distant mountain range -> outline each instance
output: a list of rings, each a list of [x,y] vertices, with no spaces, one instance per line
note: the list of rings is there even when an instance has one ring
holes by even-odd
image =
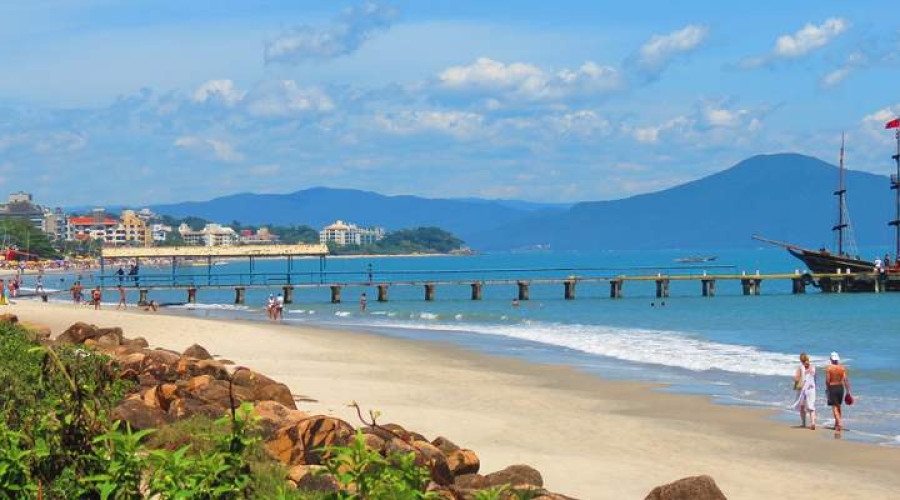
[[[151,206],[155,212],[179,217],[196,216],[224,223],[236,220],[246,224],[306,224],[319,227],[340,219],[363,225],[378,225],[393,229],[432,225],[449,230],[478,250],[504,250],[547,244],[558,250],[573,250],[737,247],[755,245],[750,238],[755,233],[812,247],[829,246],[833,240],[831,230],[837,210],[833,193],[837,182],[837,167],[817,159],[797,154],[757,155],[719,173],[662,191],[612,201],[586,202],[569,205],[481,199],[431,199],[413,196],[388,196],[360,190],[314,188],[287,194],[237,194],[207,201]],[[892,217],[894,208],[887,177],[856,171],[847,171],[848,202],[856,236],[861,245],[889,243],[891,234],[885,222]]]

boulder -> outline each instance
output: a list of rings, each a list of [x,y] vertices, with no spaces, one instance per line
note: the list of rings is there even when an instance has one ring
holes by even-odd
[[[479,472],[480,466],[480,460],[474,451],[466,449],[459,449],[450,453],[447,457],[447,461],[450,469],[455,476],[467,474],[474,474]]]
[[[161,427],[171,420],[166,413],[159,408],[146,405],[142,400],[132,399],[127,399],[118,405],[113,411],[112,416],[113,420],[123,421],[128,423],[132,430],[141,430]]]
[[[175,384],[167,383],[146,389],[142,396],[143,403],[149,406],[158,408],[167,413],[173,401],[184,396],[183,392]]]
[[[442,451],[445,455],[449,456],[453,452],[461,448],[455,444],[448,439],[442,436],[439,436],[430,443],[432,444]]]
[[[162,349],[156,349],[149,351],[147,356],[148,360],[152,362],[170,366],[174,369],[180,359],[180,355],[171,351]]]
[[[145,348],[149,347],[147,340],[142,337],[137,337],[133,339],[123,339],[122,344],[130,347],[139,348]]]
[[[386,453],[387,442],[376,434],[368,433],[364,433],[363,436],[365,445],[367,449],[379,452],[380,453]]]
[[[176,398],[170,403],[167,414],[172,419],[184,419],[199,415],[203,415],[213,419],[217,419],[227,413],[230,410],[226,407],[208,403],[192,397],[187,396],[182,398]]]
[[[229,392],[229,383],[223,380],[207,379],[208,375],[204,375],[202,380],[199,376],[191,380],[192,383],[199,379],[201,381],[188,387],[188,391],[192,396],[205,402],[227,408],[231,408],[231,398]],[[243,402],[253,400],[252,394],[247,388],[236,386],[233,389],[234,404],[238,405]]]
[[[535,469],[527,465],[512,465],[502,470],[486,475],[485,478],[487,480],[489,487],[508,485],[512,486],[529,485],[543,487],[543,480],[541,474]]]
[[[212,360],[198,360],[190,358],[182,358],[177,362],[175,370],[178,375],[183,378],[189,378],[201,375],[208,375],[215,379],[224,380],[229,380],[229,375],[227,369],[219,362]]]
[[[466,490],[473,490],[486,489],[491,487],[489,481],[483,476],[479,474],[467,474],[465,475],[457,476],[454,483],[456,487]]]
[[[97,345],[102,348],[115,347],[120,345],[121,339],[113,333],[107,333],[96,338]]]
[[[287,465],[320,465],[325,452],[324,448],[334,446],[346,446],[350,441],[354,432],[353,428],[341,420],[320,415],[308,418],[294,425],[285,426],[277,431],[274,438],[265,443],[265,447],[269,455]]]
[[[726,500],[726,497],[716,484],[712,477],[705,475],[687,477],[668,484],[656,487],[648,494],[645,500]]]
[[[325,473],[325,467],[318,465],[294,465],[289,470],[288,477],[301,491],[313,492],[332,493],[338,491],[338,483],[334,477],[329,474]]]
[[[255,404],[251,414],[258,419],[257,422],[264,436],[269,437],[274,437],[277,430],[283,427],[296,424],[309,415],[298,410],[292,410],[281,404],[275,401],[262,401]]]
[[[82,322],[77,322],[68,328],[56,338],[56,342],[63,343],[82,344],[85,340],[97,338],[98,334],[98,330],[96,326],[87,324]]]
[[[96,334],[94,338],[98,338],[107,335],[112,335],[119,339],[119,344],[124,337],[124,331],[119,327],[107,327],[105,328],[96,328]]]
[[[209,360],[213,358],[206,349],[201,346],[197,344],[193,344],[185,350],[182,354],[183,357],[192,358],[199,360]]]
[[[448,464],[447,457],[437,447],[426,441],[421,440],[412,442],[412,446],[417,450],[417,454],[425,458],[426,464],[429,468],[432,481],[442,486],[448,486],[454,484],[454,476]]]
[[[236,386],[246,387],[252,391],[254,400],[274,400],[291,409],[297,409],[296,404],[289,388],[284,384],[278,382],[262,374],[245,369],[236,371],[231,375],[231,379]]]
[[[29,338],[33,341],[40,342],[48,341],[52,335],[52,331],[50,327],[46,325],[38,323],[26,322],[23,321],[19,324],[27,330]]]
[[[132,370],[137,373],[141,371],[146,355],[142,353],[132,353],[118,358],[122,370]]]
[[[390,423],[388,424],[379,424],[379,428],[389,431],[393,436],[391,437],[397,437],[407,442],[411,442],[412,440],[410,433],[406,429],[401,426],[397,424]]]
[[[17,315],[9,313],[4,313],[6,314],[0,314],[0,322],[8,323],[13,324],[18,323],[18,319]]]

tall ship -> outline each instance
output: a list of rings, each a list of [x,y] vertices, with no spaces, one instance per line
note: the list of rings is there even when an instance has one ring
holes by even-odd
[[[896,166],[896,173],[890,176],[890,188],[895,192],[896,204],[896,217],[888,223],[895,229],[895,241],[894,258],[892,262],[887,255],[884,261],[871,261],[863,259],[858,255],[858,251],[853,234],[847,207],[846,169],[844,163],[845,145],[843,135],[840,153],[838,188],[834,193],[837,199],[838,210],[836,222],[832,229],[836,234],[836,247],[834,253],[825,248],[815,250],[788,243],[773,240],[754,235],[753,239],[785,248],[792,255],[804,263],[813,274],[865,274],[840,281],[840,289],[832,286],[839,278],[823,278],[819,281],[809,280],[814,284],[827,291],[838,289],[850,291],[872,291],[876,289],[876,280],[881,284],[881,289],[891,291],[900,291],[900,263],[896,262],[900,254],[900,118],[887,123],[886,129],[897,129],[895,133],[897,144],[895,153],[892,158]]]

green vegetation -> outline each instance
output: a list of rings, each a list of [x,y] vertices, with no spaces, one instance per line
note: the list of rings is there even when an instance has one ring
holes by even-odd
[[[34,227],[30,222],[23,220],[16,220],[10,219],[0,221],[0,238],[2,238],[4,248],[8,246],[15,246],[20,250],[42,258],[49,259],[59,258],[59,254],[45,234],[39,229]]]
[[[350,245],[342,246],[329,244],[329,250],[334,254],[340,255],[367,254],[386,254],[391,255],[421,253],[431,254],[438,253],[448,253],[461,248],[464,242],[448,231],[435,227],[421,227],[390,232],[380,241],[372,245]]]

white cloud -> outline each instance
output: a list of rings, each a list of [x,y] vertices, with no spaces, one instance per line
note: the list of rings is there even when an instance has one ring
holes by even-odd
[[[248,112],[253,116],[262,117],[285,117],[313,113],[326,113],[332,111],[335,107],[334,103],[327,93],[316,87],[305,88],[298,86],[294,80],[281,80],[264,82],[250,92],[244,99]]]
[[[653,35],[650,40],[640,47],[636,54],[632,56],[632,61],[637,69],[646,74],[656,76],[666,68],[672,60],[681,55],[695,50],[707,39],[709,32],[707,27],[699,25],[688,25],[681,29],[664,35]]]
[[[396,14],[395,9],[367,1],[360,5],[346,10],[327,27],[319,28],[308,26],[300,26],[287,31],[277,38],[266,43],[264,54],[266,62],[297,63],[313,60],[326,60],[349,54],[355,51],[374,35],[389,28]]]
[[[375,120],[377,128],[392,134],[401,135],[409,135],[427,132],[438,132],[462,139],[475,137],[482,131],[485,119],[483,115],[476,113],[457,111],[411,111],[407,110],[390,115],[379,115]]]
[[[552,116],[548,118],[550,126],[559,133],[563,135],[571,135],[583,137],[588,137],[598,135],[609,135],[612,131],[612,126],[609,120],[602,117],[592,110],[581,110],[556,116]]]
[[[232,145],[222,140],[192,136],[181,136],[173,142],[176,147],[206,155],[210,155],[215,159],[226,162],[234,162],[243,160],[244,156],[235,150]]]
[[[448,67],[438,75],[437,86],[441,89],[453,92],[484,93],[495,96],[487,101],[488,109],[498,109],[502,106],[499,100],[516,99],[530,101],[557,100],[577,95],[611,92],[622,87],[623,81],[618,69],[588,61],[576,69],[564,69],[554,74],[528,63],[505,63],[483,57],[468,65]]]
[[[233,81],[229,79],[221,79],[217,80],[210,80],[199,86],[195,91],[192,98],[195,102],[203,102],[219,100],[228,106],[233,106],[239,103],[244,97],[246,93],[236,88]]]
[[[740,67],[749,68],[759,67],[780,59],[800,59],[827,45],[849,29],[849,23],[841,18],[830,18],[819,25],[808,24],[793,34],[786,34],[778,37],[770,54],[760,57],[747,58],[740,63]]]
[[[823,87],[830,88],[836,86],[845,80],[855,69],[867,66],[870,62],[869,57],[861,51],[855,51],[849,55],[842,65],[822,77],[821,83]]]

